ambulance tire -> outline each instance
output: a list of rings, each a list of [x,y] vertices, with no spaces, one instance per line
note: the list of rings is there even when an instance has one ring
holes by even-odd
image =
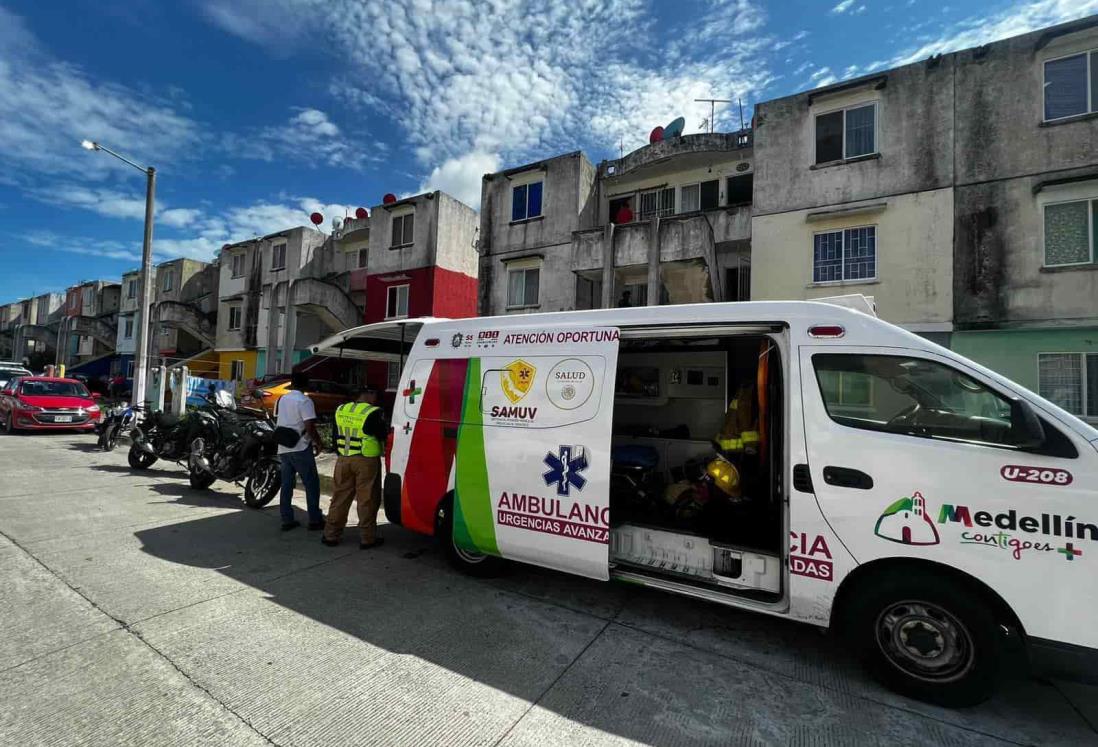
[[[972,706],[985,701],[996,688],[1005,652],[999,623],[991,607],[980,594],[939,573],[926,572],[918,574],[877,576],[854,591],[846,611],[845,638],[862,659],[870,674],[887,687],[906,696],[941,706],[954,708]]]
[[[453,536],[453,497],[450,493],[440,503],[436,512],[435,529],[435,536],[442,545],[448,561],[453,567],[465,574],[476,577],[487,578],[499,576],[503,571],[506,564],[502,559],[495,556],[473,553],[456,547]]]

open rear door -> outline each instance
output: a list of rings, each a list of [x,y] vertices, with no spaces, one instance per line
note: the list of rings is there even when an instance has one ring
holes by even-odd
[[[460,547],[598,579],[608,579],[610,446],[619,330],[605,327],[535,328],[501,330],[494,342],[469,352],[468,366],[455,461],[455,541]]]

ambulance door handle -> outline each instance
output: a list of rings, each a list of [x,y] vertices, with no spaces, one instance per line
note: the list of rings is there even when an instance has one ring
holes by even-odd
[[[838,487],[867,490],[872,489],[874,485],[873,479],[867,474],[859,470],[844,467],[830,466],[825,466],[823,470],[823,476],[826,483]]]

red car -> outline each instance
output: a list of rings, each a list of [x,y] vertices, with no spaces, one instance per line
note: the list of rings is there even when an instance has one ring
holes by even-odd
[[[85,431],[94,430],[102,414],[95,398],[81,382],[75,379],[53,377],[23,376],[9,381],[0,393],[0,422],[9,434],[17,430],[44,430],[73,429]]]

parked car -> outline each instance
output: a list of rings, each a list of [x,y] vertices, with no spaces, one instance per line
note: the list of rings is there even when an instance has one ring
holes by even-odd
[[[351,389],[341,384],[325,380],[313,380],[305,393],[313,402],[318,416],[332,416],[338,407],[352,398]],[[273,415],[277,413],[277,401],[289,391],[290,378],[279,378],[265,382],[262,382],[251,388],[241,397],[240,404],[246,407],[264,409]]]
[[[17,378],[27,376],[31,376],[32,372],[20,366],[8,366],[0,362],[0,390],[6,389],[9,381]]]
[[[101,412],[95,396],[78,380],[66,378],[37,376],[23,376],[10,380],[0,394],[0,422],[9,434],[17,430],[42,430],[75,429],[87,431],[93,431],[101,417]]]

